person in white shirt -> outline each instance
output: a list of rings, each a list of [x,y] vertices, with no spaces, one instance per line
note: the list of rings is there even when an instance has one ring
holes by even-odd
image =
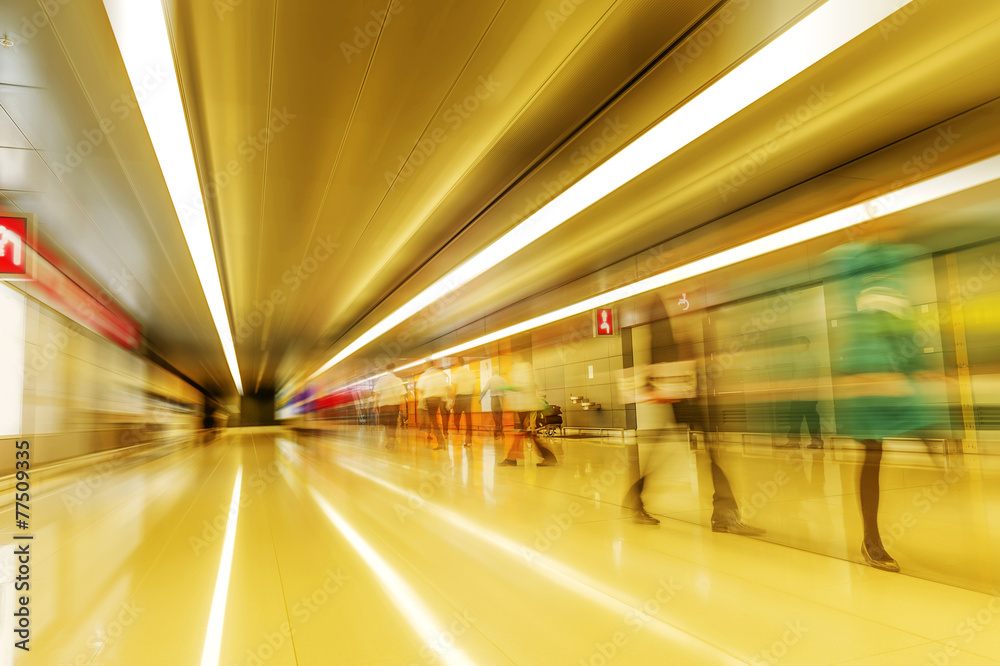
[[[464,358],[460,360],[462,365],[452,371],[452,384],[454,395],[454,406],[453,411],[455,431],[461,433],[461,415],[465,414],[466,423],[465,442],[465,447],[472,447],[472,399],[475,387],[476,377],[467,365],[468,360]]]
[[[504,396],[508,388],[508,382],[500,374],[498,369],[494,369],[491,377],[483,384],[480,400],[484,398],[488,391],[491,396],[491,410],[494,421],[494,428],[493,435],[494,439],[503,439],[503,404]]]
[[[529,432],[538,453],[544,458],[538,466],[554,465],[557,461],[556,457],[538,438],[534,429],[534,419],[541,406],[541,400],[535,383],[531,364],[526,362],[518,362],[514,367],[512,375],[512,389],[509,396],[510,407],[515,413],[515,422],[516,430],[513,443],[505,458],[497,466],[516,466],[518,458],[522,457],[523,439]]]
[[[431,448],[436,451],[446,447],[440,424],[439,415],[445,402],[449,398],[450,388],[447,376],[436,364],[428,368],[418,379],[415,387],[418,401],[423,400],[427,410],[427,416],[430,428],[435,438],[435,446]]]
[[[404,404],[408,393],[404,382],[392,372],[396,366],[390,362],[386,368],[386,374],[379,378],[374,387],[374,394],[376,399],[379,417],[379,424],[385,428],[386,440],[386,448],[391,450],[395,448],[400,410],[400,406]]]

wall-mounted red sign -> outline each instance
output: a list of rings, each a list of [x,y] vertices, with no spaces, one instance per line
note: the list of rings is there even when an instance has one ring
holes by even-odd
[[[596,330],[598,336],[609,336],[614,335],[613,309],[598,309],[595,314],[596,320]]]
[[[0,279],[23,279],[27,274],[28,252],[29,244],[27,219],[19,217],[0,217]]]

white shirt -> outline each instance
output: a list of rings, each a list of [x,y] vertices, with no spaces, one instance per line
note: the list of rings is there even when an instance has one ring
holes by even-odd
[[[455,395],[470,395],[474,393],[476,377],[472,371],[463,366],[456,369],[452,373],[452,383]]]
[[[378,405],[385,406],[398,405],[406,401],[407,391],[404,382],[392,373],[388,373],[378,379],[373,389],[378,398]]]
[[[416,388],[421,394],[421,399],[432,398],[445,398],[448,394],[448,378],[439,368],[431,367],[418,378]]]

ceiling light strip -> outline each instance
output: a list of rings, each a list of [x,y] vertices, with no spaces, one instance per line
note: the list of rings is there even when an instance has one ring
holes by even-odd
[[[430,286],[414,298],[366,331],[307,378],[313,379],[431,304],[496,265],[739,112],[909,3],[901,0],[829,0],[720,79],[489,246]]]
[[[166,25],[166,20],[160,0],[104,0],[104,4],[143,118],[187,244],[237,390],[242,394],[243,390],[231,328],[206,212],[202,198],[199,180]]]
[[[1000,155],[990,158],[902,189],[826,215],[767,236],[613,290],[432,354],[429,359],[439,359],[598,308],[643,293],[717,270],[825,235],[911,208],[1000,179]]]

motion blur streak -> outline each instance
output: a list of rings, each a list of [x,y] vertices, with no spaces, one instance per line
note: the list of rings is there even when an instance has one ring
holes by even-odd
[[[648,626],[652,626],[659,634],[675,643],[680,643],[690,646],[702,641],[643,611],[641,601],[637,599],[626,601],[621,599],[623,595],[620,590],[610,590],[601,582],[525,546],[520,545],[467,519],[456,512],[445,509],[426,500],[422,500],[428,510],[447,525],[456,527],[486,542],[522,563],[530,562],[546,570],[546,577],[551,577],[565,587],[595,603],[619,614],[634,614],[640,616]],[[403,496],[414,497],[409,491],[347,464],[340,463],[341,467]],[[649,620],[658,620],[654,624],[648,625]]]
[[[243,468],[240,466],[237,473],[226,528],[218,576],[213,596],[201,666],[215,666],[219,665],[224,620],[234,551],[239,508]]]
[[[432,303],[490,269],[753,103],[909,3],[896,0],[830,0],[777,38],[621,151],[605,162],[492,244],[440,279],[417,296],[364,333],[307,378],[313,379]]]
[[[396,605],[427,645],[447,663],[458,665],[472,664],[463,651],[452,648],[442,649],[439,638],[446,633],[445,629],[436,626],[429,611],[405,581],[358,533],[313,487],[308,488],[314,499],[327,517],[362,557],[366,564],[372,568]]]

